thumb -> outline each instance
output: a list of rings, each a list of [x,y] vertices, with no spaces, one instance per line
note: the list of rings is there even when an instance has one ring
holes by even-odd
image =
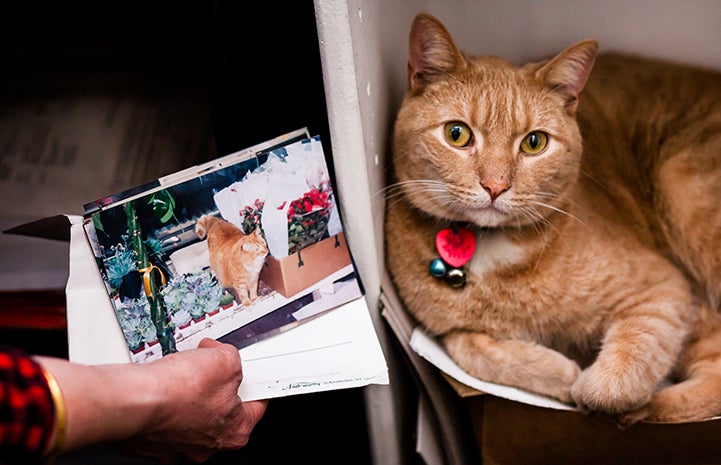
[[[198,345],[198,348],[210,348],[217,347],[223,345],[223,343],[219,342],[218,341],[211,338],[206,337],[201,340]]]
[[[240,357],[239,353],[237,348],[231,344],[226,343],[222,343],[218,341],[211,338],[206,337],[201,340],[198,345],[198,349],[215,349],[228,354],[228,356],[234,360],[239,361]]]

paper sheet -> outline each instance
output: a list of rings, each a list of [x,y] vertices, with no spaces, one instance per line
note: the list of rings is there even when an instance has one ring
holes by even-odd
[[[377,384],[389,384],[388,372],[383,353],[372,323],[365,299],[361,297],[309,322],[240,350],[244,376],[239,392],[240,397],[245,401]],[[84,234],[81,216],[71,216],[70,275],[67,285],[69,357],[71,361],[85,364],[128,363],[130,359],[126,344],[93,258],[92,252]]]
[[[574,407],[544,396],[537,395],[524,390],[512,387],[486,382],[472,376],[460,368],[447,354],[435,340],[417,327],[412,333],[410,343],[414,351],[451,377],[464,384],[480,391],[503,398],[541,407],[563,410],[576,410]]]

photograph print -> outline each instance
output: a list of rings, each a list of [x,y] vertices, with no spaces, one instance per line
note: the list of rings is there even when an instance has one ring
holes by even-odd
[[[95,202],[102,207],[86,214],[85,229],[133,362],[145,362],[173,352],[196,347],[201,338],[207,337],[231,343],[240,348],[282,332],[363,295],[345,239],[320,139],[316,136],[287,142],[229,163],[220,163],[176,184],[156,182],[148,192],[112,196],[113,202]]]

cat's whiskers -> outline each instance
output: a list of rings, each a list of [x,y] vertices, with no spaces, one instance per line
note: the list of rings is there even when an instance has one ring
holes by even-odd
[[[571,205],[580,211],[587,208],[581,204],[570,196],[562,196],[561,194],[548,192],[535,192],[536,197],[540,197],[545,200],[561,200],[566,203]]]
[[[530,206],[525,206],[519,209],[521,215],[523,215],[531,220],[529,224],[539,236],[543,234],[543,230],[541,229],[541,225],[544,225],[554,231],[557,237],[567,245],[569,245],[558,228],[547,218],[534,208]],[[536,272],[541,259],[546,249],[546,247],[549,241],[543,239],[542,246],[534,266],[534,272]]]
[[[516,209],[520,215],[517,215],[518,223],[518,229],[521,230],[523,226],[530,226],[539,234],[542,232],[541,225],[545,225],[551,227],[553,226],[551,222],[533,207],[528,206]],[[524,219],[524,223],[521,223],[520,219]]]
[[[538,269],[539,264],[544,254],[546,249],[547,241],[543,241],[541,250],[534,265],[534,270],[533,268],[534,273],[536,273]]]
[[[538,221],[533,222],[532,226],[535,232],[540,235],[542,231],[540,227],[542,223],[543,224],[557,232],[558,237],[565,241],[558,230],[548,219],[544,217],[538,212],[532,208],[527,211],[522,212],[533,218],[533,217],[538,216]],[[548,241],[542,241],[542,246],[534,265],[533,272],[536,273],[541,259],[545,252]]]
[[[560,235],[560,231],[555,227],[553,223],[535,208],[531,206],[524,206],[516,208],[519,230],[524,226],[528,227],[529,225],[538,235],[542,235],[543,232],[542,225],[552,229]],[[519,222],[522,219],[526,221],[523,223]]]
[[[408,180],[391,184],[379,190],[371,196],[375,197],[382,194],[388,199],[394,197],[401,196],[407,193],[419,193],[429,192],[442,193],[446,191],[446,188],[444,183],[440,181],[430,180]]]
[[[385,198],[387,202],[399,202],[411,195],[419,194],[432,195],[433,199],[446,206],[455,204],[456,200],[448,191],[446,184],[440,181],[432,180],[408,180],[391,184],[377,192],[374,196],[380,194],[385,194]]]
[[[547,208],[562,214],[576,221],[581,225],[588,229],[589,231],[593,231],[587,224],[580,219],[574,215],[562,209],[543,202],[532,200],[531,203],[543,207]]]

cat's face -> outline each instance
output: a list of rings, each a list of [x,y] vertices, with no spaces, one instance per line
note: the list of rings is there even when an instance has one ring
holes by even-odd
[[[268,253],[268,248],[267,243],[259,227],[256,227],[253,232],[248,235],[243,243],[242,248],[243,251],[251,253],[254,255],[265,257]]]
[[[469,58],[459,51],[446,31],[433,17],[418,16],[411,31],[411,54],[409,62],[409,89],[396,120],[393,147],[397,180],[407,198],[418,208],[442,219],[471,222],[483,227],[524,225],[540,221],[554,212],[578,176],[582,144],[574,115],[578,96],[595,57],[595,42],[577,51],[571,48],[549,63],[530,65],[520,69],[498,58]]]

